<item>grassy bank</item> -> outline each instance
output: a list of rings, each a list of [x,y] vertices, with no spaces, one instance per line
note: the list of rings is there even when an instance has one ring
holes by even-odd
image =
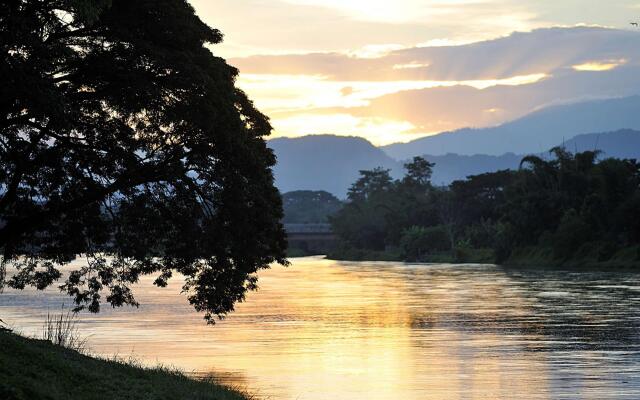
[[[117,361],[96,359],[45,341],[25,338],[5,331],[0,331],[0,399],[15,400],[36,400],[40,399],[55,400],[84,399],[184,399],[247,400],[249,397],[211,382],[197,381],[190,379],[178,372],[161,368],[146,368]]]

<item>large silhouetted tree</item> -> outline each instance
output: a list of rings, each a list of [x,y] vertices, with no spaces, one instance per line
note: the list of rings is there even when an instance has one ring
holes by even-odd
[[[256,284],[255,272],[273,262],[286,263],[281,201],[270,171],[276,160],[262,138],[272,131],[267,118],[255,109],[242,91],[235,87],[236,70],[211,53],[207,46],[221,42],[222,34],[203,23],[185,0],[7,0],[0,5],[0,242],[3,255],[1,283],[18,289],[31,285],[42,289],[62,279],[62,289],[74,297],[77,305],[96,312],[104,301],[116,306],[136,303],[129,286],[143,274],[158,274],[157,285],[164,286],[174,271],[184,275],[189,302],[210,321],[229,312]],[[83,253],[89,260],[64,277],[58,269]],[[4,277],[7,264],[18,268],[9,280]]]

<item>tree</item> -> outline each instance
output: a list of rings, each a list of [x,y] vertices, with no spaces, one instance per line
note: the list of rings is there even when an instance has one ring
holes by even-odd
[[[360,178],[352,187],[348,204],[330,220],[346,254],[369,250],[393,252],[399,249],[406,260],[428,259],[431,253],[452,249],[453,259],[458,260],[467,256],[463,250],[473,248],[481,257],[485,249],[492,249],[497,262],[507,261],[513,255],[516,259],[528,255],[537,260],[548,258],[549,263],[570,264],[589,262],[636,263],[640,260],[640,164],[635,160],[599,159],[599,152],[572,153],[558,147],[551,150],[549,158],[533,155],[524,157],[519,171],[505,170],[472,176],[454,182],[448,187],[433,187],[429,180],[432,165],[418,156],[405,166],[407,173],[403,179],[392,181],[383,170],[363,171]]]
[[[348,199],[351,201],[361,201],[368,199],[377,194],[387,191],[391,188],[393,181],[390,175],[390,170],[378,167],[371,170],[363,170],[359,171],[361,176],[356,182],[351,185],[348,192]]]
[[[360,170],[360,177],[350,188],[348,192],[348,200],[343,207],[336,214],[329,218],[335,233],[342,238],[350,246],[374,250],[384,250],[386,243],[388,216],[393,213],[393,201],[390,197],[394,183],[387,169],[376,168],[372,170]]]
[[[452,250],[450,242],[449,235],[444,226],[435,226],[429,227],[413,226],[404,230],[400,241],[400,243],[404,259],[411,262],[421,261],[425,255],[445,251]]]
[[[104,300],[114,306],[137,305],[129,286],[142,275],[158,273],[156,284],[163,287],[174,272],[184,275],[188,301],[212,323],[215,316],[222,317],[257,284],[256,272],[274,262],[286,264],[281,199],[273,184],[274,156],[263,140],[272,131],[268,120],[234,84],[238,72],[206,47],[221,42],[223,34],[203,23],[186,0],[127,1],[123,0],[10,0],[0,4],[0,74],[4,81],[0,91],[0,246],[3,252],[2,272],[10,262],[19,271],[7,284],[20,289],[30,285],[43,289],[61,278],[59,267],[86,253],[89,263],[69,275],[62,286],[79,307],[96,312]]]
[[[286,193],[282,195],[284,211],[283,223],[328,223],[329,217],[335,214],[341,209],[343,205],[341,201],[330,193],[323,191],[316,191],[300,190]]]
[[[431,178],[435,164],[428,161],[422,157],[415,156],[411,162],[403,164],[406,172],[403,182],[416,186],[427,187],[431,187]]]

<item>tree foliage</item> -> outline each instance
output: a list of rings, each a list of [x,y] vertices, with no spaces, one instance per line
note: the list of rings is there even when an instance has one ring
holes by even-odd
[[[244,93],[235,86],[237,71],[206,47],[220,42],[223,34],[203,23],[185,0],[126,1],[122,0],[7,0],[0,5],[0,76],[4,77],[0,92],[0,241],[4,266],[9,262],[19,270],[7,283],[16,289],[31,285],[43,289],[62,277],[58,267],[85,253],[88,263],[68,276],[61,288],[74,297],[78,307],[98,311],[102,300],[116,306],[137,304],[129,287],[142,275],[158,273],[156,284],[163,286],[175,271],[184,275],[189,302],[210,321],[232,310],[235,302],[244,300],[245,292],[256,287],[256,271],[274,262],[286,263],[281,201],[270,171],[276,160],[262,139],[272,131],[268,119],[256,109]]]
[[[302,190],[284,193],[282,196],[284,212],[283,223],[327,223],[329,217],[333,215],[342,208],[342,202],[332,194],[325,191],[317,191]]]
[[[588,253],[599,261],[608,260],[617,250],[640,245],[640,165],[634,160],[606,159],[600,160],[597,152],[571,153],[559,147],[551,150],[550,157],[528,156],[524,158],[518,171],[507,170],[472,176],[443,188],[433,187],[429,181],[431,165],[418,157],[406,166],[407,173],[404,179],[393,181],[382,170],[362,171],[362,177],[352,186],[348,203],[333,220],[334,229],[344,245],[359,249],[380,251],[389,248],[399,247],[407,260],[415,261],[432,254],[471,248],[493,250],[498,262],[508,259],[516,249],[531,247],[549,248],[556,262],[563,262]]]
[[[351,187],[348,193],[348,203],[331,219],[334,231],[346,244],[359,248],[381,251],[390,246],[399,246],[402,232],[410,226],[429,226],[434,224],[437,218],[432,199],[434,192],[430,179],[433,165],[422,158],[418,157],[405,165],[407,173],[404,179],[394,181],[387,170],[378,168],[371,171],[360,171],[361,176]]]

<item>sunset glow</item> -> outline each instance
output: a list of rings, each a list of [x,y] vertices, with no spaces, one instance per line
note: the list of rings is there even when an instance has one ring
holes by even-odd
[[[0,399],[58,400],[115,399],[241,400],[640,399],[640,86],[640,0],[11,0],[0,6],[0,93]]]
[[[378,0],[277,0],[266,5],[257,0],[212,2],[205,0],[193,0],[193,5],[203,20],[225,33],[225,43],[211,47],[215,54],[224,57],[240,70],[238,84],[270,119],[274,128],[272,137],[299,136],[316,133],[362,136],[377,145],[406,141],[417,137],[460,128],[489,126],[515,119],[549,104],[632,93],[628,81],[617,80],[615,73],[640,65],[640,32],[629,29],[628,14],[637,8],[636,1],[624,0],[607,3],[595,0],[580,1],[581,13],[576,13],[574,2],[495,0],[400,0],[393,2]],[[578,76],[586,72],[599,72],[600,83],[585,86]]]
[[[626,59],[622,59],[618,60],[610,60],[601,62],[595,61],[585,63],[573,66],[572,68],[577,71],[590,71],[595,72],[608,71],[618,67],[626,63]]]
[[[498,86],[512,86],[533,84],[548,77],[544,74],[535,74],[504,79],[455,81],[334,81],[322,76],[250,74],[240,76],[239,85],[247,92],[253,94],[257,105],[272,118],[276,136],[295,137],[312,134],[324,134],[328,133],[347,136],[363,136],[376,145],[384,145],[399,141],[403,142],[438,132],[418,128],[408,121],[390,118],[361,116],[349,114],[348,110],[369,106],[373,99],[405,91],[464,86],[480,90]],[[498,109],[492,109],[487,112],[495,113]]]

